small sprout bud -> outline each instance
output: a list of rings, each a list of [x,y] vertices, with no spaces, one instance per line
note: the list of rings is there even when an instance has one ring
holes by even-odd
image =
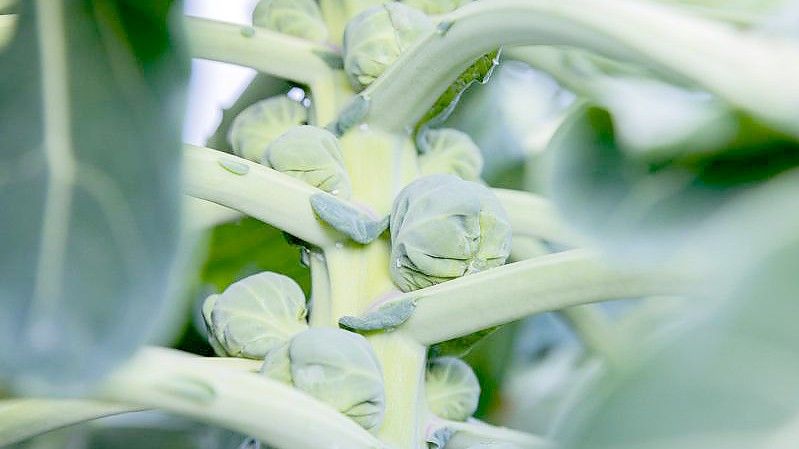
[[[321,13],[319,6],[315,0],[260,0],[253,13],[252,20],[254,26],[261,27],[316,42],[325,42],[328,38],[328,30]]]
[[[427,14],[433,15],[444,14],[452,11],[472,1],[473,0],[402,0],[403,3],[407,5],[423,11]]]
[[[236,154],[252,161],[259,162],[268,144],[291,127],[305,123],[308,118],[307,110],[300,103],[293,101],[285,96],[276,96],[258,102],[245,109],[234,119],[229,132],[228,138]]]
[[[312,328],[298,334],[283,348],[279,348],[266,358],[261,372],[271,377],[289,382],[299,389],[332,406],[355,421],[367,430],[376,430],[381,424],[385,409],[385,394],[380,366],[378,361],[366,339],[360,335],[340,329],[330,328]]]
[[[307,329],[305,299],[303,292],[291,278],[273,272],[263,272],[248,277],[232,284],[222,293],[209,296],[203,306],[203,314],[209,333],[209,340],[218,355],[256,359],[262,359],[272,350],[284,344],[294,335]]]
[[[345,168],[337,138],[330,132],[324,129],[308,125],[294,126],[278,137],[267,147],[263,157],[262,163],[327,192],[337,191],[336,195],[341,198],[349,198],[351,191],[350,180]]]
[[[471,367],[461,360],[454,357],[441,357],[433,360],[429,363],[426,373],[426,380],[425,387],[428,406],[432,413],[442,418],[457,421],[464,421],[475,413],[477,408],[480,392],[480,386],[477,378]]]
[[[350,20],[344,34],[344,66],[354,87],[359,90],[370,84],[378,77],[408,48],[427,32],[433,32],[435,27],[432,21],[422,12],[398,2],[390,2],[367,10]]]
[[[423,174],[448,174],[455,175],[465,180],[474,181],[479,180],[483,165],[483,159],[479,148],[466,133],[453,129],[425,130],[421,136],[420,143],[422,154],[419,159],[420,169]]]
[[[404,188],[395,199],[390,219],[391,245],[391,260],[390,271],[393,282],[403,291],[411,291],[504,264],[510,252],[511,230],[507,215],[495,195],[485,186],[450,175],[429,175],[418,179]]]

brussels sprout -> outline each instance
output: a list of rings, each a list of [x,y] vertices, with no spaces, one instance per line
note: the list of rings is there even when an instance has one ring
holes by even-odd
[[[290,277],[270,272],[263,272],[248,277],[232,284],[222,293],[209,296],[203,306],[203,314],[209,333],[209,340],[218,355],[258,359],[262,359],[272,350],[284,344],[294,335],[307,329],[305,298],[299,286]]]
[[[506,213],[493,193],[484,186],[449,175],[429,175],[418,179],[404,188],[395,199],[390,219],[391,245],[391,278],[400,289],[407,292],[504,264],[510,252],[511,230]]]
[[[263,155],[262,163],[282,172],[299,179],[311,185],[344,198],[349,198],[351,191],[351,187],[349,177],[345,169],[337,139],[334,135],[325,129],[308,125],[294,126],[275,139],[266,149]]]
[[[294,386],[337,409],[351,418],[367,430],[375,430],[382,422],[385,406],[385,395],[381,369],[377,359],[365,338],[360,335],[340,329],[332,328],[311,328],[294,336],[288,345],[273,352],[267,357],[261,372],[277,379],[291,382]]]
[[[454,357],[441,357],[431,361],[427,367],[425,388],[428,406],[432,413],[442,418],[459,421],[464,421],[475,413],[477,408],[480,392],[480,386],[477,378],[471,367],[461,360]]]
[[[479,180],[483,165],[483,159],[480,150],[467,134],[457,130],[444,128],[446,129],[428,130],[421,135],[420,146],[423,153],[419,159],[420,169],[423,174],[451,174],[470,181]]]
[[[307,110],[301,104],[281,95],[262,100],[250,106],[241,112],[234,120],[231,126],[228,137],[235,153],[240,156],[256,162],[260,160],[268,144],[291,127],[305,123],[308,118]]]
[[[315,0],[260,0],[253,12],[252,21],[254,26],[265,28],[301,38],[317,42],[325,42],[328,37],[328,30],[321,13],[319,6]]]
[[[403,3],[432,15],[443,14],[454,10],[472,1],[473,0],[402,0]]]
[[[392,2],[364,11],[349,22],[346,28],[343,41],[344,67],[354,87],[360,89],[370,84],[378,77],[409,47],[426,32],[432,32],[434,28],[433,22],[422,12],[397,2]]]

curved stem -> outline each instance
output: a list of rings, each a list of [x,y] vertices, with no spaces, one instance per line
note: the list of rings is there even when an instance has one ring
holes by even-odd
[[[316,449],[329,446],[331,441],[351,449],[374,449],[386,447],[381,441],[333,408],[292,387],[246,370],[229,368],[218,363],[209,363],[204,358],[164,348],[146,348],[141,351],[127,364],[104,383],[98,394],[99,398],[147,408],[154,408],[190,417],[249,435],[273,447],[280,449]]]
[[[562,244],[568,246],[577,246],[581,243],[579,237],[569,231],[565,224],[561,222],[554,207],[547,199],[531,193],[515,190],[494,188],[492,190],[500,201],[508,215],[514,236],[528,236],[554,243]]]
[[[71,425],[107,416],[140,410],[141,408],[114,403],[90,400],[22,399],[0,400],[0,447],[23,441],[43,433]]]
[[[446,420],[433,416],[428,423],[428,428],[446,428],[454,432],[451,438],[447,441],[446,449],[466,449],[479,444],[494,443],[508,443],[521,449],[551,449],[555,446],[549,441],[539,436],[502,427],[493,426],[474,419],[464,422]]]
[[[400,131],[415,123],[447,87],[476,58],[502,45],[567,45],[585,48],[610,57],[636,61],[655,67],[701,86],[779,130],[799,137],[799,89],[785,89],[799,79],[799,45],[784,39],[740,32],[723,24],[694,17],[678,10],[653,3],[628,0],[608,0],[600,2],[588,0],[495,0],[488,2],[473,2],[440,19],[448,25],[445,31],[430,34],[405,53],[376,81],[364,92],[371,102],[366,122],[385,130]]]
[[[190,196],[185,196],[185,222],[190,229],[201,231],[209,229],[217,225],[240,218],[243,215],[239,212],[224,206],[208,201]]]
[[[533,314],[606,300],[643,297],[683,290],[687,282],[678,276],[664,274],[622,272],[608,267],[599,257],[585,250],[570,250],[510,264],[400,295],[390,301],[415,300],[416,306],[415,313],[397,330],[427,345],[463,336],[487,328],[517,320]]]
[[[328,246],[334,243],[338,234],[318,221],[311,207],[309,197],[321,191],[289,176],[264,166],[233,155],[206,148],[186,145],[184,152],[184,192],[191,196],[213,202],[244,213],[287,232],[311,244],[318,246]]]
[[[193,57],[235,64],[252,68],[264,73],[306,85],[310,88],[312,95],[322,97],[324,101],[314,102],[315,124],[325,124],[334,119],[337,108],[336,101],[328,101],[328,97],[335,96],[336,86],[333,70],[326,61],[341,58],[338,54],[327,47],[308,41],[265,29],[187,16],[185,26]]]
[[[148,407],[91,399],[56,399],[34,398],[17,398],[0,401],[0,447],[4,447],[56,429],[103,417],[118,414],[143,410]],[[220,366],[230,369],[247,372],[259,370],[260,362],[251,360],[231,358],[202,358],[200,362],[207,366]]]

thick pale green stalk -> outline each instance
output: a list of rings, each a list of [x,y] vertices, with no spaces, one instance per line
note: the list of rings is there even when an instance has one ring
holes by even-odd
[[[514,237],[519,236],[532,237],[554,243],[570,246],[580,246],[581,240],[577,235],[569,231],[567,225],[560,220],[554,207],[549,200],[532,193],[514,190],[493,188],[493,191],[508,214]]]
[[[309,197],[322,191],[291,177],[264,166],[233,155],[206,148],[186,145],[184,152],[184,192],[194,197],[213,202],[244,213],[281,229],[305,241],[318,246],[333,245],[337,238],[343,238],[316,218],[309,202]]]
[[[777,129],[799,137],[799,89],[794,81],[799,78],[799,44],[785,39],[741,32],[727,25],[695,17],[675,9],[653,3],[628,0],[607,0],[600,2],[589,0],[495,0],[472,3],[442,18],[441,32],[430,34],[401,56],[386,72],[364,92],[372,100],[366,122],[382,129],[399,131],[413,125],[467,66],[478,57],[503,45],[568,45],[585,48],[606,56],[644,63],[701,86]]]
[[[148,408],[154,408],[190,417],[249,435],[277,449],[316,449],[330,446],[331,442],[351,449],[373,449],[386,447],[381,441],[333,408],[292,387],[270,379],[260,374],[209,363],[206,359],[178,351],[160,348],[148,348],[143,350],[118,372],[105,382],[98,395],[102,399]]]
[[[530,315],[605,300],[642,297],[681,291],[686,287],[686,281],[680,277],[666,273],[637,273],[612,269],[593,253],[583,250],[570,250],[510,264],[400,295],[390,301],[414,300],[417,304],[414,313],[397,331],[428,345],[466,335],[487,328],[517,320]]]
[[[322,45],[262,28],[258,28],[198,18],[188,17],[186,21],[186,29],[193,57],[235,64],[253,68],[261,72],[309,86],[314,99],[315,123],[323,125],[332,120],[337,112],[337,106],[346,99],[337,97],[337,83],[334,71],[326,61],[337,60],[339,55]]]
[[[185,196],[185,222],[189,229],[201,231],[209,229],[214,226],[242,217],[241,213],[227,207],[208,201],[189,196]]]
[[[368,245],[362,245],[352,242],[340,242],[334,246],[325,248],[324,253],[330,280],[330,291],[331,311],[329,325],[336,326],[339,318],[347,315],[354,316],[361,315],[373,302],[391,291],[395,288],[389,277],[389,251],[388,242],[384,237]]]
[[[367,337],[381,361],[384,381],[386,388],[386,401],[387,407],[385,419],[378,433],[379,438],[396,448],[424,449],[423,428],[426,409],[424,399],[424,378],[426,362],[426,347],[402,335],[391,333],[381,333]]]
[[[312,327],[337,327],[336,321],[332,319],[331,281],[324,253],[317,249],[305,250],[311,274],[311,293],[309,322]]]
[[[352,183],[352,202],[372,212],[378,218],[388,214],[394,197],[399,190],[417,175],[416,152],[407,136],[397,136],[362,128],[351,129],[341,139],[342,154]],[[386,394],[386,415],[377,435],[385,442],[396,448],[423,449],[422,424],[424,413],[423,383],[426,349],[414,340],[398,334],[379,334],[367,336],[382,366]],[[375,302],[396,291],[389,274],[389,237],[385,235],[366,246],[342,239],[323,248],[329,285],[329,311],[324,318],[314,318],[312,309],[311,319],[313,325],[337,326],[338,319],[346,315],[360,315]]]
[[[522,449],[554,449],[554,443],[542,437],[502,427],[497,427],[472,419],[466,422],[449,421],[436,417],[431,417],[428,422],[429,428],[438,428],[445,427],[455,432],[446,444],[446,449],[467,449],[478,444],[499,443],[507,443]]]
[[[138,408],[115,403],[89,400],[15,399],[0,401],[0,447],[4,447],[52,430],[90,420],[112,415],[138,410]]]
[[[103,401],[96,399],[56,399],[34,398],[18,398],[0,401],[0,448],[15,443],[55,429],[107,416],[146,409],[145,407],[115,402]],[[258,371],[261,362],[246,359],[226,358],[202,358],[200,363],[209,367],[222,367],[229,369],[246,372]]]

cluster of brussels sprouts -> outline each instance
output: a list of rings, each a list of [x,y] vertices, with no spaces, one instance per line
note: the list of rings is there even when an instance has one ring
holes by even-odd
[[[351,0],[341,7],[347,11],[348,20],[343,37],[343,63],[353,88],[361,90],[373,82],[408,48],[424,35],[434,32],[436,26],[429,15],[438,15],[452,11],[472,0],[409,0],[395,1],[365,0],[355,1]],[[252,15],[253,26],[269,29],[288,35],[320,43],[331,43],[334,39],[316,0],[260,0]]]
[[[326,129],[304,124],[308,121],[307,110],[303,105],[284,96],[276,96],[255,103],[244,110],[235,118],[229,132],[229,139],[235,153],[245,158],[258,162],[303,181],[315,187],[343,198],[349,198],[351,191],[350,180],[345,168],[337,138]]]
[[[339,328],[308,328],[306,298],[299,286],[287,276],[266,272],[244,278],[205,300],[203,311],[210,342],[218,355],[263,360],[261,374],[292,385],[337,409],[371,432],[379,427],[385,410],[385,395],[381,367],[365,337]],[[479,147],[465,133],[452,129],[424,129],[417,134],[419,177],[396,195],[389,218],[391,253],[390,277],[401,291],[411,291],[504,264],[510,252],[510,229],[508,217],[491,191],[479,182],[483,163]],[[352,189],[337,136],[324,128],[308,125],[307,107],[283,95],[256,102],[237,116],[228,135],[234,152],[243,157],[265,165],[345,200],[351,197]],[[428,14],[443,14],[468,2],[463,0],[407,0],[403,2],[384,2],[364,10],[351,19],[344,33],[343,51],[344,67],[355,89],[362,89],[382,74],[411,44],[435,27]],[[429,361],[425,381],[427,403],[431,412],[445,419],[464,421],[475,412],[480,391],[476,376],[463,361],[448,356]],[[330,34],[319,6],[314,0],[261,0],[253,13],[253,25],[312,41],[329,42]],[[341,208],[345,215],[358,208]]]
[[[262,371],[265,375],[287,383],[332,406],[368,430],[375,430],[381,423],[385,407],[385,397],[381,368],[367,340],[360,335],[340,329],[309,328],[306,319],[305,297],[301,289],[292,279],[276,273],[264,272],[250,276],[232,284],[221,294],[208,296],[203,306],[203,313],[211,344],[218,355],[264,360]]]
[[[367,340],[359,334],[336,328],[309,328],[306,319],[307,311],[303,292],[291,278],[273,272],[262,272],[233,283],[222,293],[209,296],[203,306],[203,313],[211,344],[218,355],[263,360],[261,372],[273,379],[287,383],[332,406],[372,432],[380,426],[385,410],[385,395],[381,367]],[[477,378],[467,364],[456,358],[442,357],[429,362],[426,377],[426,396],[429,410],[442,418],[465,421],[476,410],[480,389]]]

